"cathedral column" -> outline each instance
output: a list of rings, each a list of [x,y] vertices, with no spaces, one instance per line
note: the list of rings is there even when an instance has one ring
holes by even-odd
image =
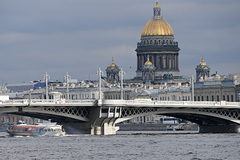
[[[156,66],[155,64],[156,69],[160,69],[159,64],[159,56],[156,55]]]
[[[169,55],[167,55],[166,58],[167,59],[166,62],[166,69],[169,69]]]
[[[140,62],[141,59],[139,55],[138,56],[138,70],[140,70],[140,64],[141,60]]]
[[[175,68],[173,69],[177,69],[177,55],[175,55]]]
[[[177,61],[176,59],[177,63],[177,70],[179,70],[179,63],[178,54],[177,56]]]
[[[137,55],[137,70],[139,70],[139,55]]]
[[[141,67],[140,68],[142,69],[144,62],[144,57],[145,56],[141,55]]]

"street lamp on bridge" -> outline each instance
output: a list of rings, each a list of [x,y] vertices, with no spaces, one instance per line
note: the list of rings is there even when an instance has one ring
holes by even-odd
[[[125,74],[125,73],[122,69],[122,67],[119,73],[120,78],[121,76],[121,100],[123,100],[123,77]]]
[[[43,77],[44,81],[45,79],[46,87],[46,99],[50,98],[48,96],[48,81],[50,78],[50,77],[47,73],[46,71],[46,73]]]
[[[68,75],[68,73],[67,71],[67,75],[64,76],[64,78],[67,84],[67,101],[69,98],[69,81],[71,80],[71,76]]]
[[[191,100],[194,101],[194,79],[192,74],[191,83],[191,89],[192,87],[191,94]]]
[[[99,100],[102,100],[101,91],[101,78],[103,75],[103,71],[102,73],[100,66],[99,69],[97,72],[98,77],[99,81]]]

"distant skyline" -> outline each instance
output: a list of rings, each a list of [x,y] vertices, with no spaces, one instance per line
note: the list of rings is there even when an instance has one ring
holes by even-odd
[[[87,1],[81,0],[73,0],[69,1],[59,0],[43,0],[39,1],[25,0],[17,1],[19,0],[6,1],[0,0],[0,48],[1,60],[0,77],[1,83],[19,83],[37,80],[43,80],[43,76],[47,71],[50,76],[50,81],[58,80],[62,81],[67,72],[74,79],[82,80],[93,79],[97,79],[96,72],[100,66],[105,76],[105,70],[111,63],[113,56],[115,64],[126,72],[125,78],[135,77],[137,58],[135,50],[138,41],[140,42],[142,28],[151,19],[154,5],[156,0],[147,1],[145,0],[124,0],[120,1],[104,0]],[[173,28],[175,40],[179,43],[180,52],[179,53],[180,75],[190,77],[195,75],[195,68],[201,62],[202,56],[211,69],[211,75],[217,72],[221,75],[225,75],[239,73],[240,63],[240,47],[239,43],[240,29],[240,0],[212,0],[208,1],[196,0],[195,1],[189,0],[159,0],[162,16]]]

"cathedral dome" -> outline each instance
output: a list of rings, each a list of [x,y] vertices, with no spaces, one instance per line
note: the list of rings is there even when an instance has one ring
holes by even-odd
[[[208,65],[204,62],[204,60],[202,56],[202,60],[199,64],[199,65],[204,66]]]
[[[111,67],[116,67],[116,63],[115,65],[113,58],[112,61],[112,63],[108,66]]]
[[[169,23],[162,19],[152,19],[143,27],[142,31],[141,36],[146,36],[163,35],[172,35],[174,34],[173,31],[172,27],[169,24]]]

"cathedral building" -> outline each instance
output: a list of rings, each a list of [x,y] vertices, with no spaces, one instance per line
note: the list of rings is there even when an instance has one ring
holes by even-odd
[[[115,64],[113,59],[112,58],[112,63],[107,67],[106,72],[107,77],[107,81],[111,83],[118,82],[119,80],[119,71],[120,71],[119,67]]]
[[[197,65],[196,69],[195,67],[196,73],[196,80],[198,81],[202,79],[204,80],[208,77],[210,76],[210,68],[204,61],[203,57],[202,56],[202,61],[198,64],[200,65]]]
[[[137,65],[136,78],[144,80],[149,79],[144,75],[146,75],[145,68],[145,62],[151,62],[154,67],[155,67],[154,72],[154,80],[159,80],[164,79],[165,75],[172,75],[173,79],[179,77],[179,51],[178,42],[174,42],[174,33],[172,28],[163,18],[161,14],[161,10],[160,6],[157,1],[153,9],[153,16],[151,20],[145,24],[142,30],[141,35],[141,42],[138,42],[136,51],[137,53]]]

